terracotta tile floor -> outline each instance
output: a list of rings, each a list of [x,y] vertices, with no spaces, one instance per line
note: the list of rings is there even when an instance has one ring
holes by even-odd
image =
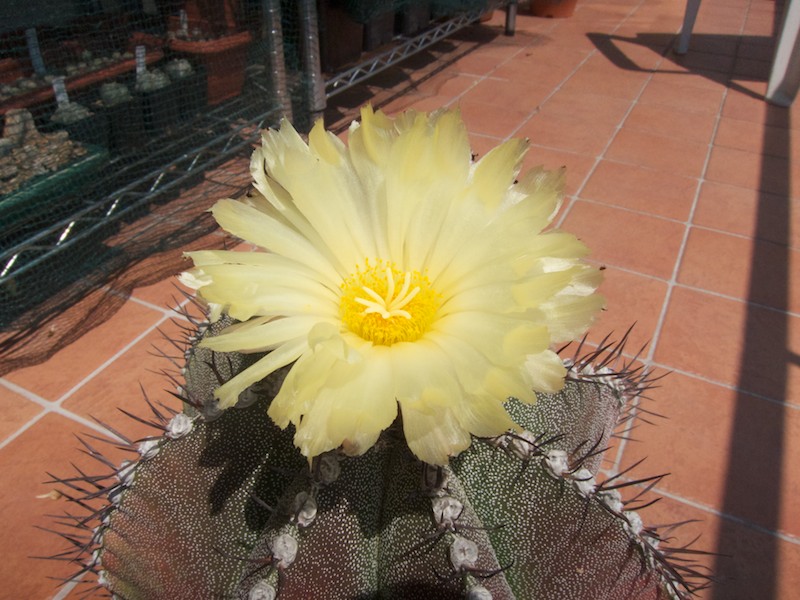
[[[672,372],[653,393],[653,409],[667,417],[656,426],[642,426],[636,432],[637,442],[621,442],[615,452],[617,470],[647,456],[640,474],[672,472],[656,489],[665,498],[645,512],[648,523],[694,520],[676,533],[685,542],[702,533],[697,546],[731,556],[707,561],[724,579],[702,597],[716,600],[797,598],[800,587],[800,362],[800,223],[798,217],[800,158],[791,136],[798,131],[800,102],[788,110],[763,102],[777,8],[770,0],[703,0],[690,53],[681,59],[669,50],[681,22],[685,0],[581,0],[576,14],[570,20],[540,20],[520,11],[515,37],[502,36],[503,15],[437,45],[399,69],[338,98],[328,121],[347,122],[366,98],[390,111],[460,105],[479,155],[508,136],[530,135],[531,149],[525,165],[568,166],[568,198],[559,220],[592,246],[592,260],[607,267],[608,309],[589,336],[595,341],[612,329],[619,336],[635,320],[634,345],[650,341],[643,359],[658,370]],[[84,466],[91,462],[77,451],[74,434],[96,430],[91,415],[137,434],[115,407],[140,407],[139,383],[161,398],[169,383],[154,373],[164,365],[149,348],[160,343],[157,329],[173,329],[167,307],[175,293],[170,281],[137,290],[115,316],[42,364],[13,372],[0,381],[4,415],[0,427],[0,512],[5,522],[0,538],[2,597],[33,599],[75,597],[79,588],[58,590],[44,577],[68,574],[67,565],[29,559],[58,549],[58,541],[33,526],[47,524],[43,515],[62,511],[59,500],[39,498],[50,490],[45,472],[67,473],[71,462]]]

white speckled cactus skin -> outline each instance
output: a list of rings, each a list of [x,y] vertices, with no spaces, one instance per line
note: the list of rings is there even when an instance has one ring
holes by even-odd
[[[563,392],[542,396],[534,407],[510,400],[508,411],[525,432],[476,441],[445,468],[423,464],[408,451],[398,422],[362,457],[348,457],[333,451],[316,458],[310,467],[292,444],[292,431],[280,431],[266,416],[266,408],[281,382],[281,372],[244,394],[238,407],[220,413],[213,408],[212,390],[255,358],[189,349],[181,393],[186,411],[171,416],[153,408],[163,426],[157,438],[138,443],[139,461],[121,466],[107,506],[75,527],[93,531],[88,541],[73,548],[73,558],[116,597],[126,599],[193,599],[305,600],[313,598],[365,600],[374,598],[423,599],[437,598],[574,600],[688,598],[703,585],[704,573],[690,559],[672,563],[668,558],[686,549],[664,547],[657,530],[644,527],[635,509],[643,504],[641,488],[659,477],[631,480],[627,473],[600,483],[601,455],[614,431],[630,417],[629,408],[649,385],[647,373],[625,364],[616,372],[609,366],[621,361],[622,344],[568,361],[569,375]],[[628,486],[633,498],[624,503],[619,489]],[[218,328],[203,326],[202,335],[213,335]]]

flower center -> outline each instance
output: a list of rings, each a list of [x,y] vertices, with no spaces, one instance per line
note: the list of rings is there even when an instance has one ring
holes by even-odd
[[[393,264],[380,261],[374,266],[367,259],[364,269],[359,268],[341,284],[342,293],[340,308],[341,319],[350,331],[377,345],[391,345],[397,342],[415,341],[425,333],[433,320],[439,305],[438,295],[431,289],[429,279],[417,271],[401,272]]]

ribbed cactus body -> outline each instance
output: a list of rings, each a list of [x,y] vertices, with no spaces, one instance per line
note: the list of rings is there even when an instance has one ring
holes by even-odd
[[[598,484],[602,453],[625,411],[645,385],[641,372],[609,370],[607,351],[571,362],[566,386],[559,394],[542,395],[534,406],[510,399],[507,410],[524,430],[491,439],[478,439],[445,468],[423,464],[408,450],[399,422],[384,432],[376,445],[360,457],[349,457],[339,452],[326,453],[309,464],[292,444],[292,430],[279,430],[265,414],[270,401],[282,382],[282,372],[246,392],[238,406],[220,413],[213,408],[212,389],[254,360],[250,357],[190,348],[182,393],[187,402],[186,412],[163,417],[163,435],[138,443],[140,459],[122,469],[90,544],[77,552],[115,595],[127,599],[298,599],[445,598],[558,600],[689,597],[691,588],[665,560],[656,531],[643,528],[637,513],[627,511],[616,488],[619,480]],[[205,331],[212,336],[222,325]]]

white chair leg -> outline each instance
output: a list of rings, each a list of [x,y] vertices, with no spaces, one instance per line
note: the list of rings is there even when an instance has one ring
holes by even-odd
[[[771,70],[766,96],[767,100],[777,105],[787,107],[791,105],[800,87],[800,0],[790,0],[785,9],[783,21]]]
[[[677,44],[674,50],[678,54],[682,55],[687,53],[690,39],[700,5],[700,0],[687,0],[687,4],[682,27],[679,35]]]

